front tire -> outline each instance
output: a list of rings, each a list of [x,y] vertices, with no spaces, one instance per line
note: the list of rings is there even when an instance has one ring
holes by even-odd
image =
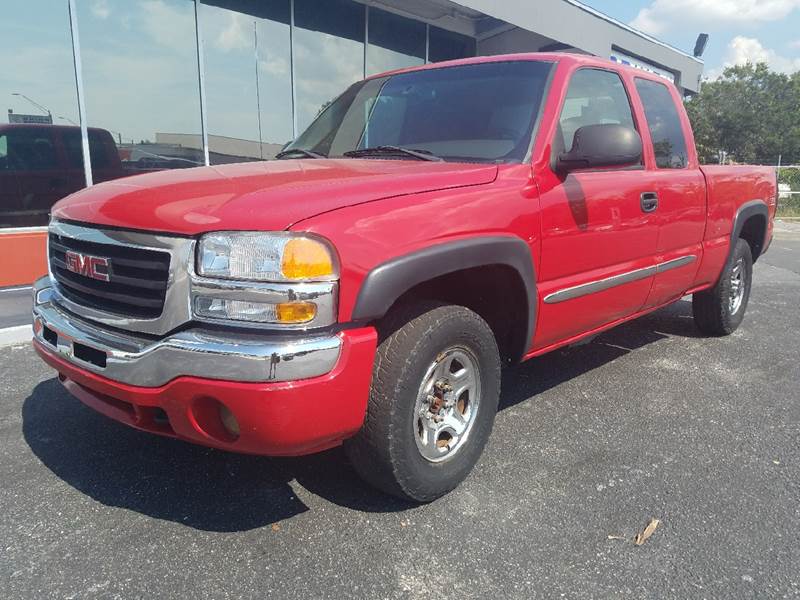
[[[713,288],[693,294],[693,320],[700,331],[709,335],[722,336],[731,334],[738,328],[744,317],[751,291],[753,263],[750,246],[745,240],[738,238],[733,253],[725,266],[718,282]]]
[[[391,316],[381,328],[381,341],[377,350],[367,414],[361,431],[345,445],[348,456],[359,475],[372,485],[394,496],[418,502],[429,502],[451,491],[467,477],[479,458],[492,429],[500,392],[500,358],[496,342],[490,327],[479,315],[465,307],[427,303],[404,309]]]

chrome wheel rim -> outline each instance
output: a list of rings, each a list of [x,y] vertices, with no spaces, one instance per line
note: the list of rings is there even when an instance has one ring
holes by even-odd
[[[741,307],[743,303],[745,292],[745,268],[744,259],[740,259],[734,265],[731,271],[730,282],[729,310],[730,314],[735,314]]]
[[[412,425],[416,446],[422,457],[431,462],[439,462],[452,458],[465,444],[474,425],[481,399],[481,383],[477,360],[470,350],[460,346],[454,346],[440,353],[426,371],[417,396]]]

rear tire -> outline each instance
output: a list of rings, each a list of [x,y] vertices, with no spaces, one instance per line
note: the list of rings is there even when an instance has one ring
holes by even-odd
[[[346,452],[359,475],[372,485],[394,496],[418,502],[430,502],[452,490],[466,478],[479,458],[492,429],[500,392],[500,358],[494,335],[486,322],[475,312],[460,306],[425,303],[402,309],[390,316],[379,330],[381,337],[374,364],[372,384],[365,422],[359,433],[345,444]]]
[[[742,322],[747,306],[751,289],[753,264],[750,245],[740,237],[736,242],[733,253],[725,266],[718,282],[714,287],[694,294],[692,304],[694,321],[699,330],[708,335],[721,336],[728,335],[734,332]]]

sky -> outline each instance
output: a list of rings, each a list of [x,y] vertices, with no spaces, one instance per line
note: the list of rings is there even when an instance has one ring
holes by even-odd
[[[713,79],[719,76],[726,66],[751,62],[766,62],[776,71],[791,73],[800,70],[800,0],[582,0],[585,4],[651,35],[686,52],[692,52],[698,33],[708,33],[710,38],[703,58],[705,62],[704,76]]]

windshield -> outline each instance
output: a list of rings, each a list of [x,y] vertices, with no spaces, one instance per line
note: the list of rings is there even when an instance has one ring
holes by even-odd
[[[482,63],[410,72],[358,82],[327,106],[309,127],[287,150],[308,151],[330,157],[342,157],[346,152],[384,146],[400,147],[426,153],[452,161],[489,162],[519,162],[526,156],[552,64],[541,60]]]

